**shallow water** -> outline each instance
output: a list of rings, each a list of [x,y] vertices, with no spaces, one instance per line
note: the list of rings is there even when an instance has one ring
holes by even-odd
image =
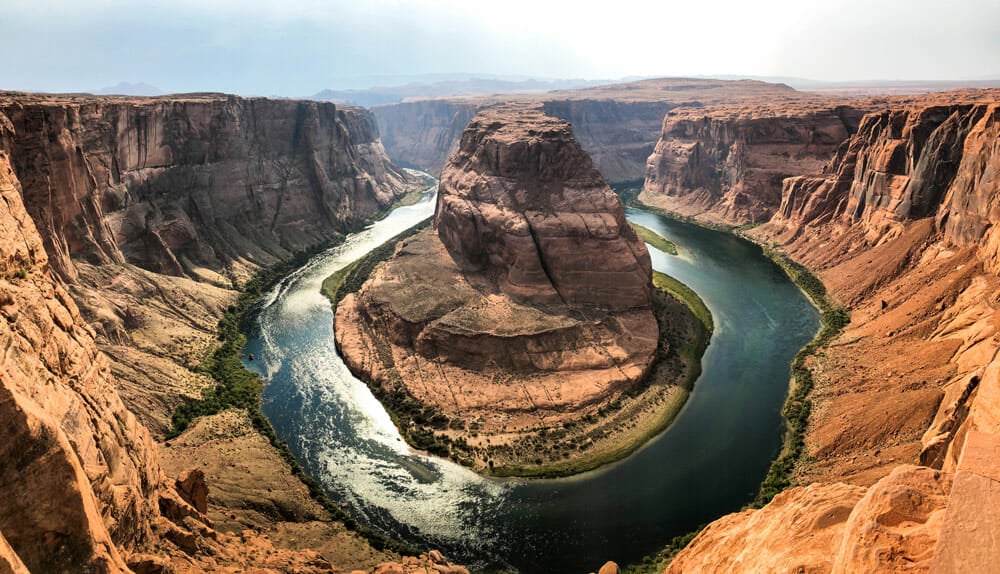
[[[433,213],[434,189],[418,204],[397,209],[385,219],[317,257],[277,285],[262,304],[246,347],[260,359],[247,364],[265,376],[264,412],[310,474],[318,480],[363,523],[422,548],[439,547],[448,557],[479,569],[514,569],[526,573],[581,573],[597,570],[605,560],[632,563],[662,547],[670,538],[740,507],[752,498],[780,444],[781,407],[787,391],[792,357],[818,329],[818,315],[803,295],[757,247],[735,237],[628,208],[627,217],[677,243],[681,255],[673,257],[650,248],[654,268],[678,278],[699,293],[713,313],[716,329],[703,361],[704,369],[689,400],[671,427],[624,461],[572,478],[534,481],[486,479],[454,463],[413,451],[403,441],[385,411],[363,383],[352,376],[334,349],[332,308],[319,289],[325,277]]]

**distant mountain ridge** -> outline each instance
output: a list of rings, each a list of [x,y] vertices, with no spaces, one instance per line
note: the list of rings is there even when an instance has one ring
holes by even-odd
[[[508,80],[484,77],[430,82],[411,82],[404,85],[374,87],[363,89],[323,90],[313,95],[313,99],[333,101],[368,107],[378,105],[398,103],[408,99],[425,99],[443,97],[468,96],[480,96],[516,93],[532,93],[582,88],[622,82],[626,80],[547,79]]]

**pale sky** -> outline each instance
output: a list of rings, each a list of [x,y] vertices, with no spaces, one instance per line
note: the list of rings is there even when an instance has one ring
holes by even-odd
[[[144,82],[169,91],[224,91],[247,95],[305,96],[326,88],[365,87],[359,77],[467,73],[559,78],[615,79],[627,76],[736,75],[792,76],[822,80],[976,80],[1000,78],[1000,0],[693,0],[606,0],[601,2],[536,0],[280,0],[0,0],[3,40],[0,44],[0,89],[47,91],[87,91],[122,82]]]

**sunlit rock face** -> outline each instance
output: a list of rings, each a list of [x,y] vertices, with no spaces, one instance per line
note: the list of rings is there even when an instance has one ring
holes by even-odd
[[[402,384],[417,399],[462,420],[475,420],[486,431],[514,430],[559,424],[633,386],[647,372],[655,353],[659,331],[652,309],[650,258],[645,246],[626,222],[621,204],[574,138],[568,123],[547,116],[535,107],[515,106],[486,110],[466,127],[460,146],[443,171],[433,228],[401,243],[392,259],[380,266],[360,291],[344,299],[337,309],[336,332],[339,347],[352,369],[382,385]]]

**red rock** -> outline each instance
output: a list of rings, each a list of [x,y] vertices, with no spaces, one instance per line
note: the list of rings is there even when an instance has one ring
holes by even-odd
[[[769,220],[781,203],[781,183],[784,178],[818,171],[833,155],[839,145],[856,131],[863,112],[836,100],[807,100],[739,107],[735,105],[685,109],[669,112],[664,119],[662,133],[653,154],[649,156],[641,201],[685,214],[706,213],[702,216],[735,224],[760,223]]]
[[[65,279],[76,279],[75,258],[94,263],[128,262],[158,273],[186,275],[193,265],[220,268],[233,259],[244,258],[268,264],[328,240],[389,205],[414,182],[411,177],[393,166],[384,155],[373,116],[367,110],[313,101],[250,99],[213,94],[163,98],[104,98],[10,95],[0,98],[0,109],[9,117],[17,136],[10,141],[13,165],[22,178],[24,204],[40,228],[54,270]]]
[[[481,112],[467,127],[458,150],[442,174],[434,223],[440,238],[460,267],[466,270],[500,272],[499,285],[503,293],[517,301],[531,304],[581,306],[620,310],[651,307],[651,271],[648,253],[626,222],[620,201],[605,183],[582,148],[575,141],[568,124],[529,109],[504,109]]]
[[[479,421],[484,432],[517,431],[574,419],[584,410],[631,387],[651,365],[659,330],[652,312],[650,259],[645,247],[625,221],[622,206],[573,137],[568,125],[534,109],[518,107],[483,112],[469,125],[458,151],[442,175],[434,230],[425,231],[401,243],[392,259],[379,267],[358,293],[346,297],[337,308],[335,331],[338,347],[351,369],[387,389],[401,382],[416,399],[459,421]]]
[[[708,572],[777,572],[786,573],[927,572],[941,525],[951,481],[950,475],[922,467],[902,466],[868,489],[842,484],[816,484],[784,491],[760,510],[748,510],[721,518],[710,524],[677,556],[666,570],[666,574]]]
[[[200,469],[195,468],[183,471],[175,481],[175,485],[182,498],[190,504],[202,514],[206,514],[208,510],[208,489],[203,471]]]
[[[32,571],[69,571],[88,568],[109,573],[127,570],[117,547],[131,549],[149,538],[149,520],[156,515],[156,493],[161,483],[156,449],[148,433],[125,407],[116,391],[107,358],[98,351],[90,331],[69,295],[52,278],[42,240],[22,201],[20,185],[8,157],[12,135],[5,118],[0,120],[0,287],[9,308],[20,309],[0,320],[0,347],[9,350],[0,355],[0,419],[5,423],[0,448],[0,491],[6,493],[0,509],[0,530],[18,557]]]

